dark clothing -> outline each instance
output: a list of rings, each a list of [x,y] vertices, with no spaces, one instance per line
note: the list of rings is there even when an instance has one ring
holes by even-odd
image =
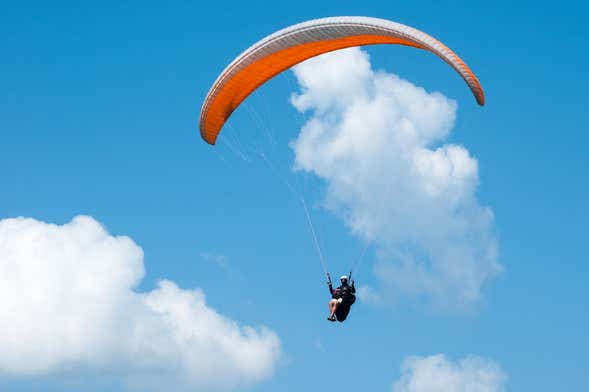
[[[350,311],[352,305],[356,299],[355,294],[356,292],[353,281],[351,286],[346,283],[341,284],[337,289],[333,289],[331,282],[329,286],[330,293],[333,299],[342,299],[342,302],[337,306],[335,314],[337,321],[343,322],[347,317]]]
[[[356,299],[355,294],[356,292],[353,281],[351,286],[346,282],[334,290],[330,283],[329,287],[332,298],[337,299],[341,298],[342,300],[340,304],[336,308],[335,314],[336,318],[339,322],[343,322],[347,317],[350,311],[352,305]]]
[[[333,299],[336,299],[343,298],[345,302],[345,300],[350,297],[355,297],[354,295],[356,292],[354,285],[354,283],[353,282],[351,286],[346,283],[342,284],[337,289],[333,289],[331,282],[329,285],[329,289],[330,293],[331,294]]]
[[[335,315],[337,321],[341,322],[345,321],[351,309],[351,304],[345,304],[343,301],[342,304],[341,304],[336,308]]]

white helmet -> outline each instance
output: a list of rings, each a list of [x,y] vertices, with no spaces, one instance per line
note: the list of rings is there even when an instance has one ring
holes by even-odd
[[[340,277],[340,280],[348,280],[348,277],[345,275],[344,275]]]

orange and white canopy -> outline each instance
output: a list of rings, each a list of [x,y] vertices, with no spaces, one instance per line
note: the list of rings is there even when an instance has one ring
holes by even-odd
[[[377,44],[396,44],[410,46],[431,51],[440,57],[460,74],[469,87],[479,105],[484,105],[485,98],[482,88],[477,78],[467,65],[451,50],[438,40],[412,27],[382,19],[366,17],[329,17],[296,24],[270,35],[253,45],[236,58],[221,74],[210,89],[202,107],[199,126],[202,138],[209,143],[214,145],[222,127],[232,113],[248,95],[268,80],[285,70],[307,59],[328,52],[349,47]]]

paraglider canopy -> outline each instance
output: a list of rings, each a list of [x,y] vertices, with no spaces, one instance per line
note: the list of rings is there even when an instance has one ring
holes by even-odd
[[[211,88],[203,104],[200,116],[200,132],[203,139],[210,144],[214,144],[222,127],[232,113],[248,95],[265,82],[283,71],[307,59],[328,52],[349,47],[377,44],[399,44],[427,50],[434,53],[451,66],[464,80],[472,92],[479,105],[484,105],[485,99],[483,90],[477,78],[467,65],[451,50],[438,40],[412,27],[382,19],[366,17],[330,17],[300,23],[286,28],[266,37],[249,48],[236,58],[220,75]]]

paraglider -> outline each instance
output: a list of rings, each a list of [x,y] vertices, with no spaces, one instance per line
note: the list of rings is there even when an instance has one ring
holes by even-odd
[[[479,105],[484,105],[485,99],[482,87],[474,73],[457,55],[440,41],[412,27],[382,19],[367,17],[329,17],[300,23],[286,28],[264,38],[246,50],[228,65],[214,83],[206,97],[201,110],[199,125],[201,136],[207,143],[215,144],[220,131],[231,114],[250,94],[267,81],[283,71],[303,61],[330,51],[356,46],[380,44],[397,44],[423,49],[434,53],[451,66],[465,81]]]
[[[465,62],[443,43],[421,31],[405,25],[378,18],[349,16],[321,18],[293,25],[269,35],[248,48],[230,63],[217,78],[210,89],[201,108],[199,124],[201,137],[209,144],[214,145],[224,125],[231,115],[249,95],[271,78],[301,62],[328,52],[350,47],[380,44],[392,44],[408,46],[432,52],[452,67],[466,83],[478,104],[482,106],[485,102],[484,92],[478,79]],[[321,252],[305,200],[301,195],[296,195],[300,198],[322,267],[328,278],[329,290],[332,298],[329,302],[330,313],[328,320],[342,322],[346,319],[355,300],[356,288],[350,275],[341,277],[341,284],[337,289],[333,289],[326,263]],[[284,179],[282,180],[296,193],[291,185]],[[261,156],[271,165],[262,153]]]
[[[355,294],[356,293],[355,284],[353,280],[348,285],[348,276],[344,275],[340,279],[341,284],[338,288],[334,289],[330,278],[328,281],[328,286],[332,298],[329,302],[330,315],[327,319],[333,322],[337,321],[342,322],[346,319],[352,306],[356,299]]]

